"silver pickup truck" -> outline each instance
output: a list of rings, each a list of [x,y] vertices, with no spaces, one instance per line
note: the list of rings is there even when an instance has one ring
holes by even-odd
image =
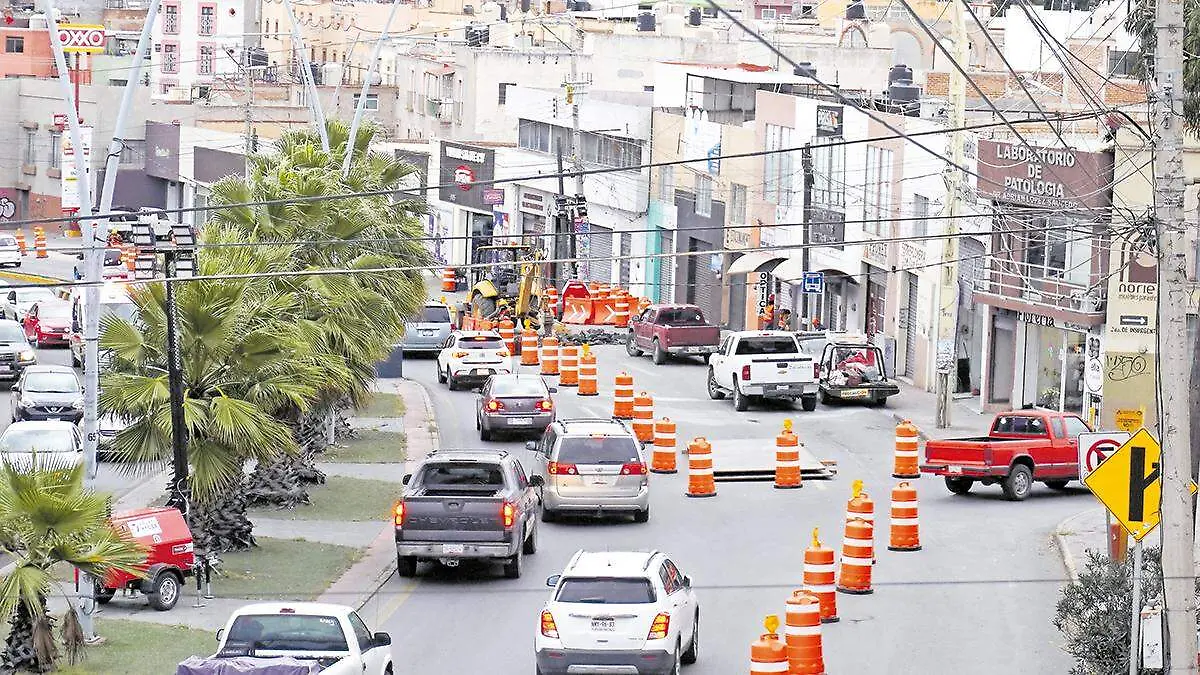
[[[416,576],[418,562],[429,561],[455,567],[465,558],[503,561],[505,577],[518,578],[521,573],[523,555],[536,553],[539,500],[537,489],[543,484],[541,476],[527,476],[519,461],[509,453],[484,450],[451,450],[437,452],[423,461],[413,474],[404,476],[405,490],[393,509],[398,571],[400,577]]]

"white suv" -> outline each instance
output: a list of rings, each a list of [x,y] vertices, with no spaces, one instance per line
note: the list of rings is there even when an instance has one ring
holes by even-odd
[[[481,387],[492,374],[508,374],[512,372],[511,355],[498,332],[486,331],[455,331],[444,342],[437,358],[438,382],[445,383],[452,392],[462,386]]]
[[[546,584],[555,590],[541,612],[539,628],[535,638],[535,651],[538,675],[563,675],[580,672],[627,673],[641,675],[668,675],[677,673],[680,665],[694,663],[698,657],[699,605],[690,578],[681,572],[668,556],[659,552],[590,552],[581,550],[575,554],[561,575],[550,576]]]

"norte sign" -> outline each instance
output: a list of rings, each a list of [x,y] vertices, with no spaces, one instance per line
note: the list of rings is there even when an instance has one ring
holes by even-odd
[[[70,53],[101,53],[105,51],[106,34],[104,25],[59,24],[57,28],[57,34],[59,42],[62,46],[64,51]]]

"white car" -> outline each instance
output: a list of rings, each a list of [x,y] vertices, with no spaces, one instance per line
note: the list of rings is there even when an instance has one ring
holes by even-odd
[[[20,321],[24,321],[26,315],[30,308],[37,302],[58,300],[59,296],[49,287],[26,287],[10,289],[0,304],[0,311],[4,315],[0,317]]]
[[[9,234],[0,234],[0,267],[11,265],[15,267],[21,267],[22,259],[19,246],[15,237]]]
[[[78,428],[74,423],[63,421],[19,421],[9,425],[0,436],[0,457],[19,470],[27,470],[33,466],[35,461],[40,468],[63,469],[78,466],[83,460],[82,439]]]
[[[437,359],[438,381],[447,384],[450,390],[455,390],[464,385],[479,387],[493,374],[509,374],[512,370],[511,355],[500,335],[492,331],[457,331],[452,333],[443,344]]]
[[[660,552],[600,552],[578,551],[561,574],[550,577],[546,584],[555,590],[541,613],[534,644],[538,675],[565,675],[578,672],[622,672],[658,675],[674,675],[680,664],[693,664],[698,658],[699,606],[690,577],[680,571],[672,559]]]

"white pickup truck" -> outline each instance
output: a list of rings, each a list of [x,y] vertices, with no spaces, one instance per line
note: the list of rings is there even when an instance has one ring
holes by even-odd
[[[803,349],[793,333],[782,331],[741,331],[726,335],[717,351],[709,359],[707,386],[710,399],[719,400],[731,393],[736,411],[746,411],[752,399],[777,399],[800,400],[804,411],[816,409],[818,391],[819,363]]]
[[[232,615],[225,628],[217,632],[218,648],[216,655],[207,658],[191,657],[179,664],[176,675],[337,675],[393,675],[394,669],[391,653],[391,639],[388,633],[371,633],[353,608],[333,604],[297,602],[293,603],[263,603],[244,606]]]

